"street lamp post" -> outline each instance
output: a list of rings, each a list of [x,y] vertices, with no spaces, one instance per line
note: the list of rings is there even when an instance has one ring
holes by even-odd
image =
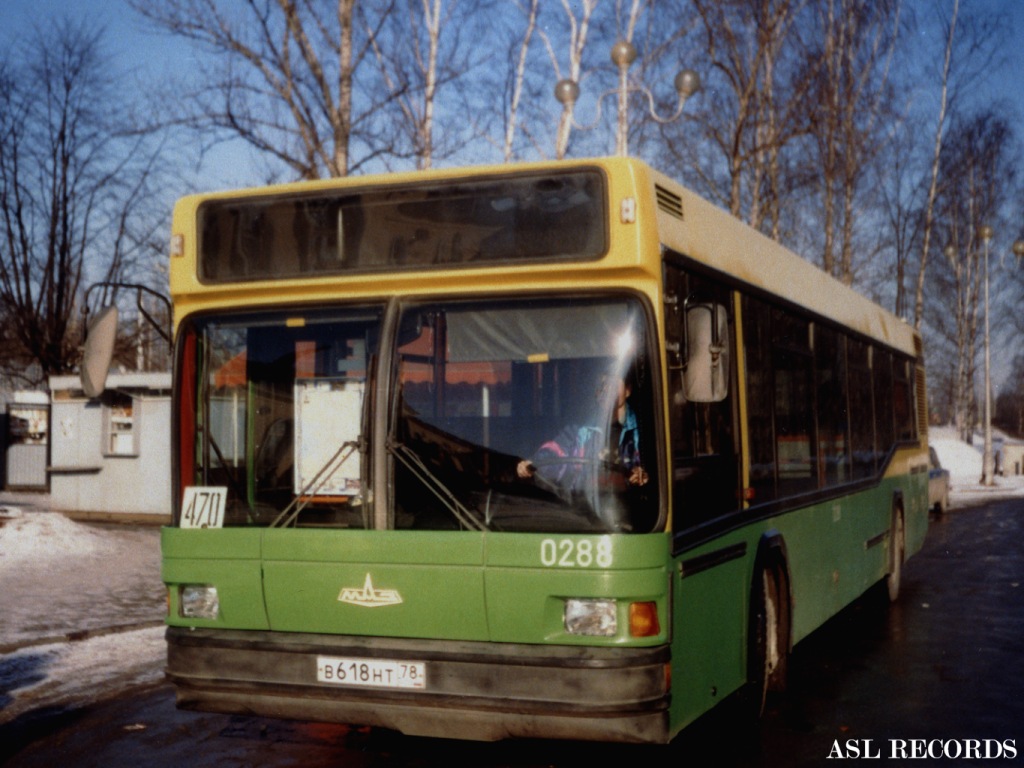
[[[635,60],[637,55],[635,47],[627,41],[618,40],[612,48],[611,53],[611,59],[618,69],[619,76],[616,142],[616,155],[625,156],[628,152],[628,69]]]
[[[655,110],[653,94],[644,86],[630,86],[628,80],[628,72],[630,65],[637,59],[637,51],[629,41],[619,40],[611,48],[611,59],[618,69],[618,88],[601,93],[597,101],[597,116],[593,124],[581,126],[573,123],[577,130],[587,130],[594,127],[601,120],[601,102],[606,96],[616,95],[618,104],[616,135],[616,155],[625,157],[628,153],[628,97],[630,92],[639,92],[647,96],[649,113],[654,120],[660,123],[668,123],[677,119],[681,114],[686,100],[701,88],[700,76],[692,70],[686,69],[679,72],[674,79],[674,85],[678,98],[678,104],[674,113],[667,117],[659,116]],[[557,100],[566,108],[573,107],[580,94],[579,83],[570,79],[564,79],[556,82],[554,94]]]
[[[978,231],[984,247],[984,309],[985,313],[984,330],[984,386],[985,390],[984,403],[984,441],[982,475],[981,481],[983,485],[989,486],[993,485],[994,461],[992,438],[991,407],[991,373],[989,299],[989,246],[994,233],[992,227],[983,224]]]

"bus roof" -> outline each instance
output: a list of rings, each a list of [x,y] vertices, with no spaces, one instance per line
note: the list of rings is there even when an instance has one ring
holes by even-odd
[[[917,350],[916,333],[908,323],[825,272],[818,267],[652,168],[651,173],[658,205],[659,234],[666,247],[723,275],[729,279],[807,310],[811,313],[911,355]]]

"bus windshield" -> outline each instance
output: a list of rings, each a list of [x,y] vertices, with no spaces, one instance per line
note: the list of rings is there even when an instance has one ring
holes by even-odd
[[[371,360],[376,351],[382,308],[327,312],[268,313],[192,320],[183,330],[181,440],[194,443],[194,452],[183,446],[181,453],[183,482],[228,488],[225,525],[272,524],[302,503],[306,522],[352,527],[366,527],[367,464],[365,454],[364,403]]]
[[[405,311],[400,325],[407,338],[398,350],[398,411],[391,444],[396,460],[396,528],[449,528],[459,526],[495,530],[536,531],[650,531],[657,521],[652,387],[642,314],[636,301],[620,300],[570,300],[416,306]]]
[[[180,436],[195,448],[181,450],[183,482],[227,488],[226,525],[312,525],[361,528],[388,526],[400,529],[585,532],[654,530],[659,521],[653,388],[644,312],[633,298],[410,304],[400,314],[387,356],[380,351],[384,307],[202,318],[189,321],[183,332],[182,387],[195,386],[195,395],[183,391]],[[391,359],[387,434],[372,434],[378,359]],[[373,514],[372,470],[388,473],[392,498],[387,515]],[[372,467],[375,441],[385,441],[386,467]]]

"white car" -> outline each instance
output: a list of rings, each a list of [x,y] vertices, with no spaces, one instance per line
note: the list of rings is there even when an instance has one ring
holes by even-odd
[[[942,467],[934,447],[929,447],[929,454],[930,458],[928,491],[929,507],[939,514],[944,514],[948,507],[949,495],[950,475],[948,471]]]

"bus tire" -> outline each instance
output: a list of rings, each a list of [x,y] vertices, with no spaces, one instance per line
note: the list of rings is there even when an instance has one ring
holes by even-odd
[[[893,515],[892,531],[890,539],[890,561],[889,572],[886,577],[886,584],[889,601],[894,602],[898,599],[901,587],[902,569],[905,553],[905,537],[904,516],[901,508],[897,506],[894,510]]]
[[[759,719],[765,712],[769,693],[784,692],[786,688],[789,647],[789,611],[787,582],[782,567],[770,565],[759,569],[759,574],[752,584],[748,663],[748,675],[752,714]]]

